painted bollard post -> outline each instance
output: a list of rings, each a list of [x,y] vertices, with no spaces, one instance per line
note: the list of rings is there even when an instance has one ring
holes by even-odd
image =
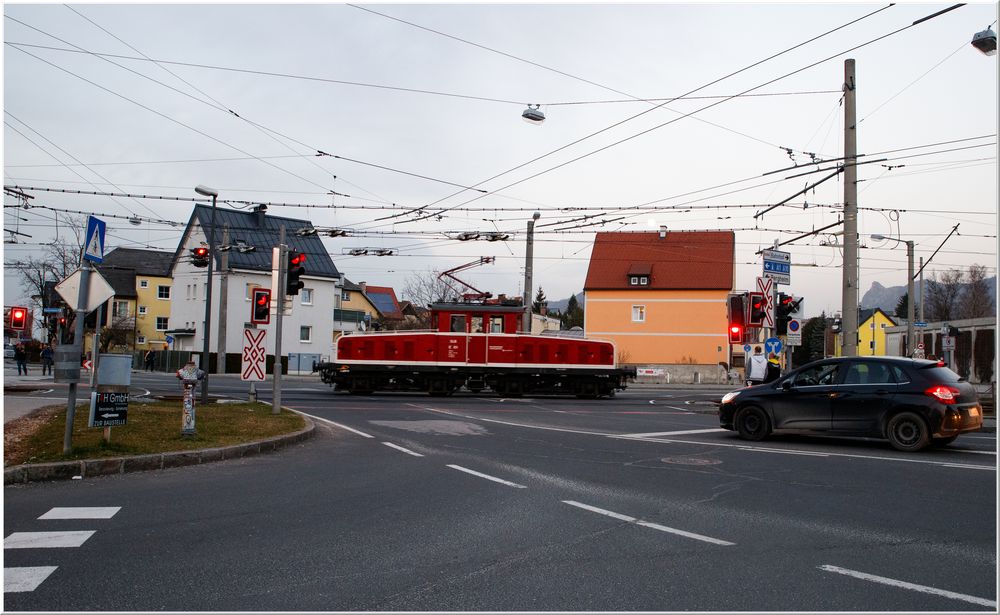
[[[195,419],[195,388],[198,382],[205,377],[205,372],[197,367],[193,361],[189,361],[187,364],[176,372],[177,377],[181,380],[184,391],[183,400],[183,408],[181,436],[196,436]]]

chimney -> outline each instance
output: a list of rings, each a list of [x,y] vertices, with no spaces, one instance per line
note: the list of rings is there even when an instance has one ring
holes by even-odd
[[[667,227],[665,225],[661,225],[659,228],[659,238],[661,239],[665,239],[667,231]]]
[[[267,205],[262,204],[253,210],[255,217],[255,221],[258,228],[264,228],[265,224],[265,218],[267,209]]]
[[[366,294],[367,283],[363,281],[358,284],[363,294]]]

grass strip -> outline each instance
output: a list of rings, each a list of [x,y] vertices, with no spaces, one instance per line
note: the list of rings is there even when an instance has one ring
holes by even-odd
[[[199,405],[196,409],[196,436],[181,436],[182,403],[176,402],[130,402],[127,425],[111,427],[111,442],[103,442],[104,428],[87,426],[89,410],[85,405],[75,411],[71,453],[63,455],[63,442],[66,423],[66,408],[54,406],[41,409],[21,419],[33,423],[32,427],[13,441],[5,437],[4,466],[36,463],[185,451],[241,444],[299,431],[305,427],[304,417],[286,410],[277,415],[271,414],[271,406],[260,403],[235,403]],[[9,422],[4,432],[13,427]]]

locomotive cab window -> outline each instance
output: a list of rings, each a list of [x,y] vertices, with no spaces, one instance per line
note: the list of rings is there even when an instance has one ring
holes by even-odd
[[[503,316],[490,316],[490,333],[503,333]]]
[[[452,315],[450,325],[450,332],[466,332],[466,315]]]
[[[483,316],[471,316],[471,333],[484,333],[483,324]]]

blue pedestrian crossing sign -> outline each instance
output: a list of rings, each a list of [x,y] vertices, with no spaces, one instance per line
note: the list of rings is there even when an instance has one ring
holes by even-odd
[[[782,343],[780,339],[775,337],[765,339],[764,343],[767,354],[779,354],[782,349]]]
[[[99,264],[103,262],[105,239],[106,223],[91,215],[88,219],[83,258],[92,262]]]

